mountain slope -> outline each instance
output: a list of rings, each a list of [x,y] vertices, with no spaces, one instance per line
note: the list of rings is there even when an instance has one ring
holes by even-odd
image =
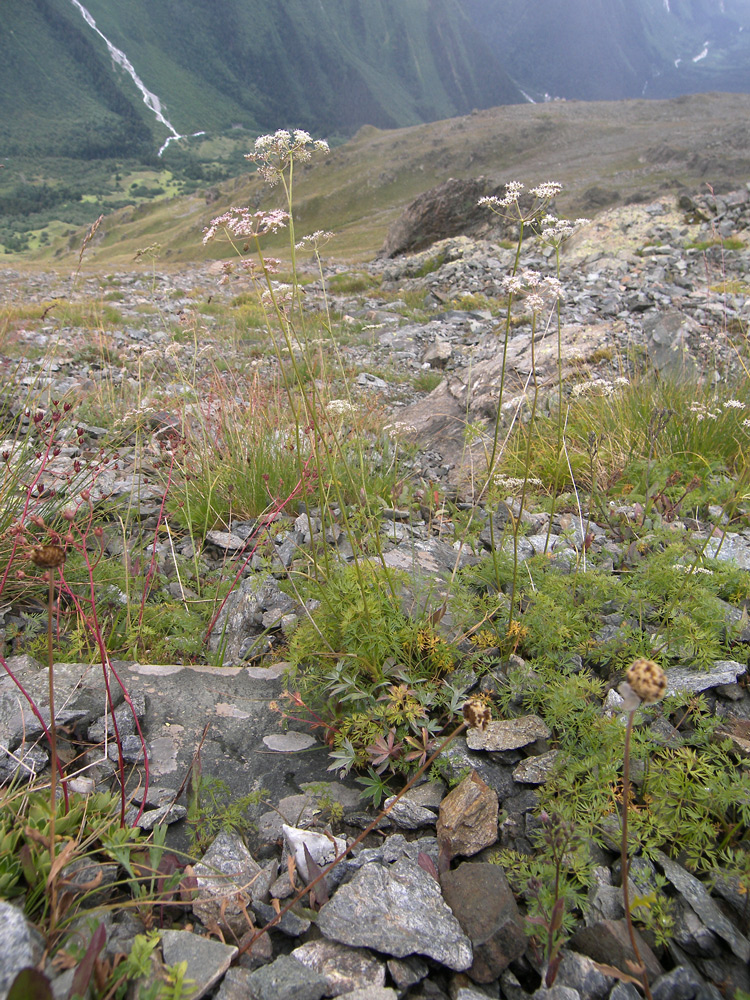
[[[363,122],[390,128],[460,114],[476,107],[523,100],[463,13],[459,0],[276,0],[272,5],[262,0],[127,0],[88,0],[84,5],[105,37],[125,53],[147,88],[162,100],[168,118],[180,132],[223,132],[238,123],[256,132],[292,125],[325,134],[354,132]],[[122,155],[123,137],[133,143],[138,154],[145,124],[153,133],[156,149],[169,133],[146,109],[132,79],[113,64],[104,41],[69,0],[3,0],[0,39],[0,95],[9,113],[6,152],[55,152],[86,157],[97,155],[111,133],[109,155]]]
[[[90,31],[70,3],[59,0],[4,0],[0,16],[0,96],[3,110],[3,134],[0,155],[67,155],[86,159],[104,155],[152,156],[153,139],[150,120],[134,89],[124,88],[115,74],[105,48],[97,45]]]

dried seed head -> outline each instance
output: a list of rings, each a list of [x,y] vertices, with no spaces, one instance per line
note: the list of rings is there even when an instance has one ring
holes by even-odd
[[[65,560],[65,550],[59,545],[37,545],[32,547],[29,552],[29,558],[35,565],[41,568],[47,569],[59,567]]]
[[[667,684],[667,678],[665,672],[658,664],[651,660],[640,658],[633,662],[626,676],[627,683],[643,703],[649,704],[661,700],[666,692]]]
[[[489,707],[483,702],[477,698],[471,698],[463,704],[463,717],[469,727],[477,728],[481,730],[485,730],[491,719],[491,713]]]

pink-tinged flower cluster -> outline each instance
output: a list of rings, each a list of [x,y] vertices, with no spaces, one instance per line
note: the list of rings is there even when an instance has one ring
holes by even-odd
[[[503,280],[503,285],[506,293],[516,295],[525,293],[524,304],[531,312],[538,313],[545,307],[545,297],[550,298],[554,301],[563,298],[563,288],[561,283],[556,277],[543,275],[535,270],[527,268],[518,273],[506,276]]]
[[[295,249],[300,251],[307,250],[311,250],[315,251],[322,247],[334,236],[334,232],[318,230],[304,237],[295,245]]]
[[[313,152],[329,153],[329,144],[324,140],[313,140],[307,131],[297,129],[292,131],[281,129],[272,134],[260,136],[255,140],[254,152],[246,155],[247,159],[258,164],[258,169],[266,181],[272,185],[278,182],[283,172],[293,161],[304,162],[309,160]]]
[[[212,220],[209,226],[204,230],[203,243],[206,244],[215,238],[218,232],[222,232],[229,236],[241,239],[260,236],[270,233],[274,233],[288,224],[289,213],[279,210],[273,210],[268,212],[260,211],[253,213],[247,207],[232,207],[222,215]]]

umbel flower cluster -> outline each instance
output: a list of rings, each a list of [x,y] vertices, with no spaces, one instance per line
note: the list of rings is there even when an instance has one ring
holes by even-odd
[[[242,239],[261,236],[270,233],[275,233],[288,224],[289,220],[289,214],[283,210],[260,211],[253,213],[247,207],[231,207],[227,212],[213,219],[208,227],[204,230],[203,243],[207,244],[220,232],[224,232],[227,236]]]
[[[589,219],[579,218],[574,221],[562,220],[548,212],[549,205],[562,190],[562,184],[552,181],[546,181],[528,190],[533,200],[529,207],[521,207],[520,200],[524,191],[524,184],[517,181],[511,181],[505,184],[505,194],[502,198],[497,196],[484,196],[478,200],[478,205],[486,207],[496,214],[532,227],[543,244],[557,248],[574,233],[579,227],[588,223]]]
[[[293,161],[304,162],[309,160],[313,152],[329,153],[329,146],[326,140],[313,140],[307,131],[296,129],[292,131],[281,129],[272,134],[260,136],[255,140],[253,153],[246,154],[245,158],[258,164],[259,171],[269,184],[274,185],[278,182],[284,171]]]

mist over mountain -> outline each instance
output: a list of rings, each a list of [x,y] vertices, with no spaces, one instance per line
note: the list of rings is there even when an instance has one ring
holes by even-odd
[[[530,0],[464,0],[465,11],[483,33],[502,65],[530,99],[538,100],[551,97],[584,100],[614,100],[639,97],[666,98],[707,91],[747,92],[750,88],[750,0]]]

